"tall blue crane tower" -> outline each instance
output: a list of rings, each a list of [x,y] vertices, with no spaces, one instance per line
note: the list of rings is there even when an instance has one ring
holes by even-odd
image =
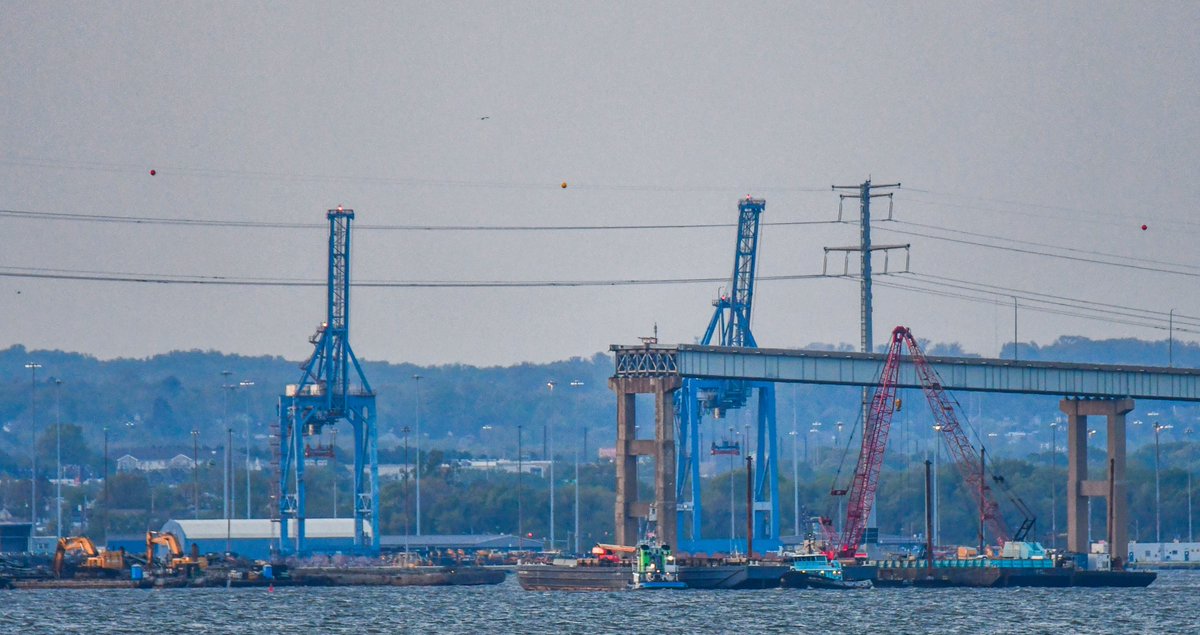
[[[379,490],[375,396],[351,347],[349,339],[350,311],[350,269],[351,225],[355,211],[339,207],[327,212],[329,230],[326,320],[309,340],[315,346],[312,355],[301,366],[302,374],[298,383],[287,386],[278,403],[279,425],[279,490],[280,552],[305,553],[306,492],[304,475],[307,446],[305,439],[320,434],[323,428],[345,420],[352,426],[354,447],[354,544],[357,552],[378,553],[380,544],[379,523]],[[291,520],[295,522],[294,532],[288,533]],[[351,365],[358,383],[352,383]]]
[[[693,552],[723,551],[731,548],[730,540],[704,539],[701,532],[703,513],[700,476],[700,425],[705,413],[718,420],[726,411],[745,407],[753,393],[757,392],[756,446],[759,455],[754,463],[754,544],[765,550],[779,547],[780,512],[779,507],[775,392],[773,383],[687,378],[676,393],[675,407],[679,444],[676,498],[680,501],[678,522],[680,549]],[[700,344],[757,348],[751,325],[761,213],[765,210],[765,200],[747,197],[739,202],[739,219],[733,273],[730,288],[713,302],[715,309]],[[721,453],[714,441],[713,453]]]

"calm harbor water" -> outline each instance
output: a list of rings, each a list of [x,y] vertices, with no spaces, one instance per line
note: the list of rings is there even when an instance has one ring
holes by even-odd
[[[760,632],[901,634],[908,633],[1151,633],[1155,634],[1200,633],[1200,572],[1165,572],[1147,589],[882,589],[846,592],[806,590],[644,592],[636,593],[537,593],[522,591],[512,577],[494,587],[358,588],[201,589],[64,591],[60,590],[0,591],[0,634],[85,633],[92,635],[115,633],[440,633],[627,633],[631,634]]]

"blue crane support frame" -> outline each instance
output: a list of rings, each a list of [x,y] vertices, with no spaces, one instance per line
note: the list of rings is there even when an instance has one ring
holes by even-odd
[[[314,346],[313,354],[301,366],[302,374],[298,383],[287,387],[278,404],[280,457],[279,480],[279,549],[281,553],[305,553],[306,490],[304,477],[305,459],[305,438],[320,434],[323,427],[344,420],[352,426],[354,454],[353,537],[354,551],[372,555],[379,552],[379,487],[375,395],[349,343],[351,223],[355,211],[339,207],[326,212],[329,223],[327,310],[326,320],[309,340]],[[351,365],[358,382],[351,385]],[[295,532],[289,532],[289,522],[295,522]]]
[[[675,396],[675,414],[679,448],[676,475],[676,496],[679,501],[677,526],[679,530],[678,542],[681,551],[694,552],[723,550],[733,547],[728,540],[705,540],[702,533],[703,510],[700,473],[700,427],[705,414],[711,414],[715,420],[727,411],[745,407],[755,392],[757,397],[756,448],[760,458],[754,464],[753,512],[754,542],[765,550],[779,547],[780,516],[779,505],[775,392],[773,383],[686,378]],[[702,345],[718,344],[722,346],[758,348],[751,327],[761,215],[765,209],[765,200],[747,197],[738,202],[739,217],[734,264],[730,289],[712,302],[715,308],[701,341]]]

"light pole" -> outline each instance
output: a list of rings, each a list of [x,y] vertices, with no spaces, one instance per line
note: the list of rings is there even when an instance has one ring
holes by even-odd
[[[1056,431],[1061,419],[1057,418],[1050,424],[1051,432],[1051,455],[1050,459],[1051,467],[1051,492],[1052,496],[1051,519],[1051,529],[1052,533],[1051,540],[1053,549],[1057,549],[1056,500],[1056,486],[1053,484],[1057,483],[1056,470],[1056,454],[1057,450],[1056,441]]]
[[[1159,545],[1161,550],[1161,517],[1160,513],[1161,507],[1159,471],[1160,459],[1160,442],[1159,437],[1162,430],[1173,428],[1170,424],[1161,424],[1156,421],[1154,425],[1155,441],[1155,506],[1156,528],[1156,541]]]
[[[227,440],[225,451],[225,460],[223,466],[223,516],[228,522],[231,512],[230,498],[229,467],[229,444]],[[232,431],[228,424],[228,395],[232,387],[228,379],[232,372],[228,370],[223,370],[219,372],[222,376],[222,406],[223,406],[221,423],[223,427],[227,427],[227,435]]]
[[[64,381],[56,378],[54,381],[55,385],[56,409],[56,502],[56,538],[62,539],[62,498],[61,491],[63,475],[62,467],[61,446],[61,387]]]
[[[409,502],[408,495],[409,473],[404,474],[404,527],[405,531],[404,538],[404,543],[407,565],[407,558],[409,551]],[[409,463],[409,447],[408,436],[411,429],[407,426],[403,426],[402,431],[404,436],[405,456],[405,465],[407,470]]]
[[[942,428],[941,424],[932,426],[935,433],[933,441],[933,455],[934,453],[932,492],[933,494],[932,503],[933,527],[932,537],[935,545],[940,544],[940,516],[938,506],[939,499],[938,474],[940,459],[940,433]]]
[[[420,426],[421,402],[420,381],[424,376],[415,373],[412,377],[415,387],[415,443],[416,449],[415,492],[415,533],[417,537],[421,535],[421,432]]]
[[[36,372],[43,365],[33,362],[28,362],[23,366],[31,371],[30,398],[31,462],[31,486],[30,515],[33,535],[37,535],[37,475],[36,398]]]
[[[729,502],[730,516],[730,548],[731,554],[734,550],[734,542],[736,538],[736,523],[734,498],[735,494],[734,483],[734,453],[729,453],[729,470],[730,492]],[[730,437],[736,440],[737,436],[736,429],[731,425],[729,428]]]
[[[1087,496],[1087,535],[1089,552],[1091,548],[1092,538],[1092,496]],[[1088,444],[1089,446],[1092,438],[1097,434],[1097,429],[1091,429],[1087,430]]]
[[[103,426],[103,452],[104,456],[103,467],[103,473],[104,487],[103,492],[105,507],[105,517],[107,526],[107,519],[108,511],[107,507],[109,503],[109,476],[108,445],[108,426]]]
[[[1188,542],[1193,542],[1192,509],[1192,466],[1189,460],[1187,467],[1187,497],[1188,503],[1187,507],[1188,525]],[[1188,453],[1190,459],[1191,451],[1191,445],[1190,436],[1194,430],[1190,426],[1184,429],[1185,438],[1187,442]]]
[[[336,461],[336,427],[331,427],[331,445],[329,454],[332,482],[332,490],[333,518],[338,518],[337,494],[338,492],[338,473]]]
[[[810,430],[810,433],[816,434],[816,447],[814,452],[815,454],[814,458],[818,466],[821,462],[821,436],[820,436],[822,424],[820,421],[814,421]],[[806,438],[806,461],[807,459],[807,440]]]
[[[550,549],[552,552],[555,548],[555,526],[554,522],[555,510],[555,488],[554,467],[553,444],[552,435],[549,434],[549,427],[547,423],[546,431],[547,451],[546,453],[549,460],[549,505],[550,525],[549,529]],[[546,385],[549,388],[551,401],[553,402],[554,389],[558,383],[553,380],[549,380]]]
[[[199,495],[198,472],[198,435],[199,433],[197,429],[192,429],[191,434],[193,441],[193,479],[194,519],[199,519]]]
[[[239,381],[238,387],[243,389],[245,414],[245,468],[246,490],[246,518],[250,519],[252,515],[251,486],[251,439],[250,435],[251,419],[248,406],[249,398],[249,393],[246,389],[254,386],[255,382],[248,380]],[[335,498],[336,496],[336,483],[335,485]]]
[[[231,487],[230,479],[232,468],[232,427],[227,427],[227,440],[225,450],[225,466],[224,466],[226,490],[226,512],[225,517],[227,526],[226,543],[226,554],[231,553],[231,528],[232,508],[230,504]]]
[[[517,461],[518,465],[517,480],[517,488],[518,516],[517,521],[518,527],[518,548],[522,547],[520,542],[524,539],[523,526],[523,475],[522,452],[522,444],[523,426],[519,424],[517,426],[518,435],[517,442]]]
[[[575,458],[574,511],[574,553],[578,556],[580,553],[580,491],[579,471],[580,461],[580,450],[576,448]],[[585,383],[580,380],[572,380],[569,385],[573,388],[581,388]],[[586,452],[586,426],[584,429],[584,447]]]

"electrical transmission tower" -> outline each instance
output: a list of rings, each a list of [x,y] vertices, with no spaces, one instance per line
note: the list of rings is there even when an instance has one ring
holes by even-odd
[[[857,191],[853,194],[839,193],[839,221],[842,221],[842,204],[847,199],[858,199],[860,203],[860,244],[856,246],[836,247],[825,247],[826,258],[829,252],[844,252],[846,256],[846,268],[848,273],[849,254],[857,251],[860,255],[860,274],[861,278],[860,303],[861,352],[873,353],[872,318],[872,254],[879,250],[887,255],[891,250],[904,249],[907,253],[910,244],[874,245],[871,238],[871,199],[885,197],[889,200],[888,219],[891,218],[893,192],[874,193],[874,190],[898,189],[902,184],[872,184],[869,178],[860,185],[846,186],[831,186],[834,191],[844,190]],[[876,542],[878,532],[874,509],[872,508],[864,542]],[[865,433],[870,402],[870,388],[864,387],[862,391],[861,404],[862,419]]]

